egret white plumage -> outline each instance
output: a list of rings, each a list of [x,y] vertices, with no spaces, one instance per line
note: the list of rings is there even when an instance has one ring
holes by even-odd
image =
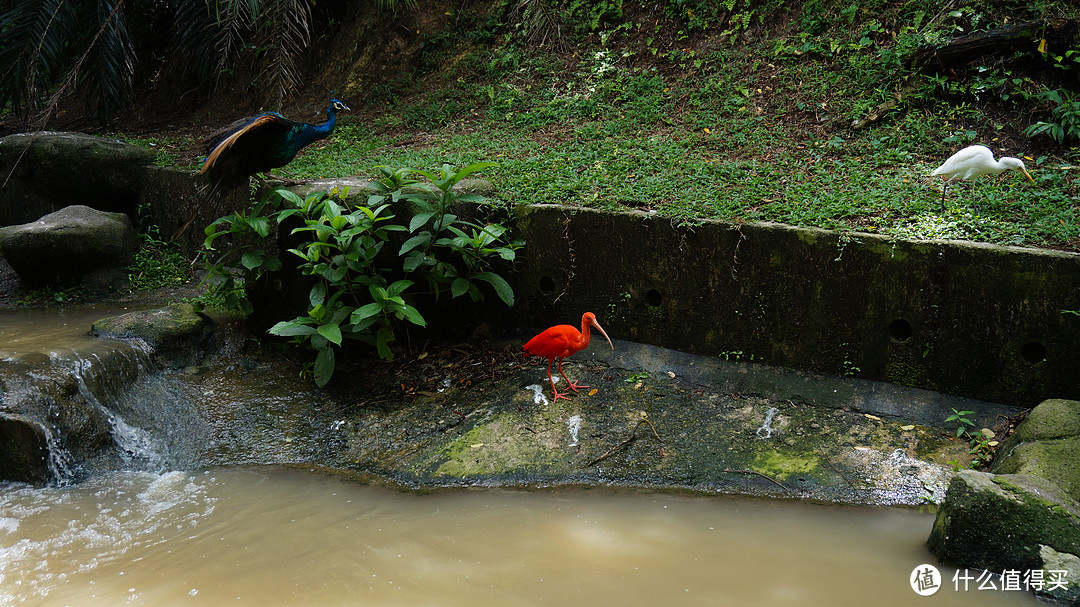
[[[988,147],[981,145],[973,145],[964,148],[952,155],[940,166],[931,173],[932,176],[942,176],[946,181],[942,194],[941,207],[944,212],[945,194],[948,182],[953,179],[970,180],[981,175],[990,174],[999,174],[1007,170],[1016,170],[1022,172],[1030,181],[1034,183],[1022,160],[1012,157],[1003,157],[999,160],[995,160],[992,152]]]

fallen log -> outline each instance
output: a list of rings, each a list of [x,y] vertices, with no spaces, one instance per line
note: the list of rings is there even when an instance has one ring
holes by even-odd
[[[909,65],[921,72],[941,71],[946,68],[963,65],[988,55],[1002,56],[1016,51],[1037,52],[1045,39],[1044,49],[1049,52],[1061,54],[1075,46],[1080,23],[1071,19],[1040,19],[1000,27],[955,38],[942,47],[923,47],[913,54]]]

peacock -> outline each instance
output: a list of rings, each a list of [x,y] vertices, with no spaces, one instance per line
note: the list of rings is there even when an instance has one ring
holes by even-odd
[[[327,112],[327,120],[320,124],[311,124],[292,121],[275,112],[266,112],[253,117],[242,119],[210,135],[205,142],[207,157],[200,172],[205,175],[214,190],[235,188],[245,185],[250,176],[268,172],[272,169],[284,166],[290,162],[302,148],[331,134],[335,129],[337,112],[350,109],[344,103],[336,99],[331,99]]]

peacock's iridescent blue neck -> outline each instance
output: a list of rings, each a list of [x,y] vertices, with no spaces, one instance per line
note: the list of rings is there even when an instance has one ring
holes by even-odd
[[[321,124],[314,125],[305,123],[296,137],[298,143],[297,150],[313,142],[326,137],[332,133],[336,125],[336,114],[332,105],[327,111],[327,121]]]

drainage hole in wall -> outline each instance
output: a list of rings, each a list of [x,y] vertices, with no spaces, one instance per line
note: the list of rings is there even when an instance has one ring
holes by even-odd
[[[546,295],[550,295],[554,293],[555,287],[555,282],[553,278],[549,276],[542,276],[539,281],[539,287],[542,294]]]
[[[1021,346],[1020,353],[1023,359],[1032,364],[1044,361],[1046,358],[1047,351],[1044,345],[1040,343],[1032,341],[1026,343]]]
[[[662,302],[662,295],[658,290],[654,289],[650,289],[645,295],[646,303],[650,306],[659,306]]]
[[[907,320],[901,319],[897,319],[888,324],[889,337],[898,341],[906,341],[912,336],[912,329],[911,325]]]

